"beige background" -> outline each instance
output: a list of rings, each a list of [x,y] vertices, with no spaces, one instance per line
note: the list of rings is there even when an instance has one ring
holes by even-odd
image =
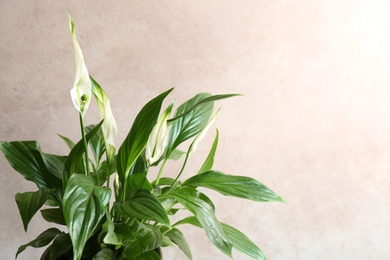
[[[55,133],[65,134],[75,140],[79,137],[78,118],[68,94],[74,79],[74,54],[67,21],[67,11],[72,14],[89,71],[109,94],[120,131],[116,141],[118,146],[125,136],[135,115],[145,102],[170,87],[177,87],[171,97],[181,102],[202,91],[217,93],[242,93],[247,96],[217,103],[223,108],[215,124],[221,134],[216,168],[228,173],[247,175],[257,178],[284,197],[288,204],[274,203],[260,204],[223,197],[213,193],[219,218],[242,230],[260,246],[270,259],[390,259],[388,243],[390,239],[390,22],[390,2],[376,0],[274,1],[102,1],[0,0],[0,141],[38,139],[44,151],[65,154],[68,150]],[[13,259],[18,246],[36,237],[46,227],[37,214],[25,235],[14,199],[14,193],[36,189],[11,170],[1,154],[0,158],[1,222],[0,243],[1,259]],[[194,259],[226,259],[207,240],[199,229],[186,228],[185,233],[193,250]],[[215,134],[211,130],[207,139],[199,146],[198,156],[189,167],[197,170]],[[165,259],[184,259],[183,254],[175,247],[164,251]],[[29,248],[19,259],[38,259],[39,251]],[[91,124],[97,121],[97,112],[92,109],[87,119]],[[248,259],[240,254],[235,259]]]

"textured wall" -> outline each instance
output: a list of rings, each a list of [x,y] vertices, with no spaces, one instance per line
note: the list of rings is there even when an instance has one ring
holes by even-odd
[[[288,204],[274,203],[260,204],[212,195],[217,201],[217,217],[244,231],[265,251],[269,259],[389,259],[388,242],[390,238],[390,56],[390,5],[388,1],[370,0],[280,1],[250,0],[238,1],[99,1],[1,0],[0,8],[0,141],[37,139],[45,152],[66,153],[67,148],[55,133],[65,134],[73,139],[79,138],[78,118],[69,96],[74,77],[74,53],[67,21],[67,11],[72,14],[88,68],[110,96],[119,128],[117,144],[124,138],[136,113],[145,102],[169,87],[176,87],[172,97],[181,102],[202,90],[217,93],[239,92],[247,96],[217,103],[223,107],[215,125],[220,131],[220,146],[215,167],[227,173],[249,175],[259,179],[284,197]],[[0,244],[2,259],[12,259],[18,246],[36,237],[44,227],[38,215],[34,218],[26,235],[23,230],[14,199],[14,193],[34,189],[33,185],[26,182],[7,165],[4,157],[0,156],[1,221]],[[189,228],[185,230],[195,259],[226,259],[208,241],[201,231]],[[163,251],[167,259],[185,259],[179,250],[174,248]],[[213,138],[212,131],[199,148],[199,155],[207,151]],[[36,250],[28,249],[19,259],[38,259]],[[201,156],[190,165],[195,170],[201,163]],[[91,112],[87,120],[95,123],[98,115]],[[246,259],[241,254],[235,259]]]

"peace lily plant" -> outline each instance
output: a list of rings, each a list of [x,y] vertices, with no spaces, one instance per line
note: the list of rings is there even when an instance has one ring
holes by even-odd
[[[173,102],[161,112],[163,102],[173,89],[167,90],[148,102],[139,112],[127,136],[117,150],[114,141],[118,129],[110,107],[108,96],[102,88],[89,74],[84,62],[82,52],[76,37],[74,25],[69,15],[69,23],[73,41],[76,59],[75,82],[70,94],[80,118],[81,138],[75,143],[64,136],[60,136],[71,150],[67,156],[44,153],[36,141],[0,142],[0,148],[14,170],[18,172],[27,180],[35,183],[39,190],[16,194],[16,201],[22,220],[25,232],[32,217],[39,211],[46,221],[63,226],[62,231],[55,227],[49,228],[32,241],[19,247],[16,257],[28,247],[40,248],[49,245],[41,259],[108,259],[161,259],[160,248],[175,245],[191,260],[192,254],[184,236],[180,229],[184,224],[190,224],[203,229],[211,242],[223,253],[232,258],[232,248],[255,259],[265,259],[264,253],[245,235],[230,225],[217,221],[214,204],[204,193],[198,190],[199,187],[215,190],[223,195],[252,200],[257,202],[278,201],[283,202],[282,198],[258,181],[249,177],[229,175],[213,169],[213,163],[218,143],[218,130],[210,150],[198,172],[185,180],[181,179],[189,159],[217,116],[213,111],[215,101],[236,96],[235,94],[215,95],[200,93],[182,104],[175,111]],[[92,99],[96,101],[101,120],[97,125],[84,126],[84,120]],[[164,169],[168,163],[183,163],[175,178],[164,177]],[[179,211],[188,211],[188,216],[173,223],[172,217]],[[157,167],[157,177],[148,174],[153,167]]]

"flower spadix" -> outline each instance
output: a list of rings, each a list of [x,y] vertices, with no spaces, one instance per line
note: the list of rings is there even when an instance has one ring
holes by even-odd
[[[72,20],[70,15],[68,15],[69,21],[69,25],[72,36],[74,46],[75,56],[75,78],[74,85],[70,92],[73,103],[77,110],[84,116],[89,106],[91,99],[91,82],[88,71],[85,65],[83,56],[82,51],[76,37],[75,29],[74,24]]]
[[[174,103],[171,103],[165,110],[156,124],[153,129],[149,137],[146,148],[145,153],[148,164],[150,165],[157,161],[163,154],[168,142],[168,126],[167,121],[170,114],[172,110]]]

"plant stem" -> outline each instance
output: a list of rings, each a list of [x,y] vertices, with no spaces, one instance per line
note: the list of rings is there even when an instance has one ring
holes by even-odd
[[[156,181],[156,186],[158,185],[161,175],[167,161],[167,158],[165,158],[162,164],[158,173],[158,175]]]
[[[171,186],[171,188],[175,186],[177,183],[180,177],[183,172],[189,158],[190,154],[190,153],[187,152],[186,155],[185,160],[180,171],[178,175]]]
[[[84,123],[83,117],[81,113],[79,113],[80,122],[81,128],[81,132],[84,145],[85,153],[85,161],[87,175],[90,176],[89,164],[88,151],[88,146],[86,138]]]

